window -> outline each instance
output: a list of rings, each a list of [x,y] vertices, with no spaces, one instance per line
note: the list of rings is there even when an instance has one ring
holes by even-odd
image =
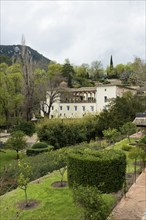
[[[77,106],[74,106],[75,110],[76,112],[77,110]]]
[[[52,110],[54,110],[54,106],[52,106]]]
[[[60,110],[62,110],[62,106],[60,106]]]
[[[84,112],[85,110],[85,106],[82,106],[83,110]]]
[[[106,92],[106,89],[105,90]]]
[[[107,96],[104,96],[104,102],[107,102]]]
[[[94,106],[89,106],[91,107],[91,111],[94,111]]]
[[[71,109],[69,108],[71,107],[67,106],[67,110]]]

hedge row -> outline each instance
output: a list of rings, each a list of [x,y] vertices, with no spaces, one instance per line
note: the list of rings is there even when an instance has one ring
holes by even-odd
[[[86,150],[81,150],[70,154],[68,160],[68,178],[69,186],[72,187],[75,183],[75,185],[90,186],[94,186],[98,187],[98,189],[105,193],[115,192],[121,189],[122,186],[125,179],[126,165],[126,157],[124,153],[120,151],[114,150],[108,150],[96,151],[88,149]]]
[[[91,139],[95,139],[96,133],[96,125],[95,116],[91,116],[89,117],[85,117],[81,119],[64,119],[66,120],[60,119],[54,119],[46,121],[38,127],[38,136],[40,140],[40,141],[44,141],[48,143],[49,145],[53,145],[55,149],[58,149],[66,146],[73,145],[86,141],[90,142]]]

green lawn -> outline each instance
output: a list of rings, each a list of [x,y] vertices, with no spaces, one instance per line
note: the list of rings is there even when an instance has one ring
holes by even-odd
[[[58,171],[55,171],[49,175],[44,177],[40,180],[40,183],[30,183],[28,189],[28,198],[37,200],[39,204],[37,207],[30,210],[20,210],[18,207],[18,203],[22,202],[24,199],[24,193],[22,190],[18,188],[0,197],[0,215],[3,220],[19,219],[20,220],[82,220],[83,218],[82,210],[81,210],[75,206],[72,198],[72,194],[71,190],[67,187],[63,188],[54,188],[50,185],[54,182],[60,180],[60,176]]]
[[[124,152],[126,155],[127,167],[127,171],[126,169],[127,173],[133,173],[134,171],[134,160],[129,158],[129,152],[131,151],[124,151]],[[114,145],[114,149],[118,149],[122,150],[122,146],[126,144],[129,144],[129,142],[127,138],[125,139],[121,140],[123,141],[118,142]],[[134,143],[135,141],[136,140],[131,138],[130,141],[131,139],[131,143]],[[138,171],[139,167],[137,164],[137,169]],[[135,147],[134,145],[133,147]]]
[[[15,160],[16,160],[16,154],[17,156],[16,151],[12,150],[4,150],[4,152],[0,152],[0,172],[4,167],[5,166],[6,166],[10,164]],[[20,157],[20,158],[24,157],[24,154],[23,153],[19,153]]]

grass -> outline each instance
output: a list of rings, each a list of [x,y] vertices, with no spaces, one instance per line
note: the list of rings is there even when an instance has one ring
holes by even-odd
[[[54,172],[40,179],[40,183],[34,182],[30,182],[28,189],[28,198],[38,201],[38,206],[32,209],[28,210],[22,210],[18,208],[18,204],[24,200],[24,191],[18,188],[8,193],[7,193],[0,197],[0,215],[3,220],[42,220],[40,219],[47,220],[83,220],[83,210],[78,207],[76,207],[73,201],[72,195],[72,191],[68,187],[62,188],[53,188],[51,185],[52,183],[61,179],[60,175],[58,171],[54,171]],[[0,170],[5,165],[9,164],[16,159],[16,152],[11,150],[6,150],[6,153],[0,153],[0,161],[1,159]],[[129,151],[124,151],[126,155],[127,159],[127,173],[133,172],[134,168],[133,161],[128,157]],[[128,144],[128,139],[125,139],[113,145],[114,149],[122,149],[123,144]],[[67,175],[65,175],[65,180],[67,179]],[[23,153],[20,157],[24,157]]]
[[[16,160],[17,153],[15,152],[17,151],[11,150],[2,150],[5,152],[0,152],[0,171],[6,166],[10,164],[15,160]],[[24,154],[23,153],[19,153],[20,158],[24,157]]]
[[[130,150],[128,151],[126,151],[122,149],[123,145],[129,144],[129,140],[127,138],[125,139],[121,140],[123,141],[118,142],[114,145],[114,149],[118,149],[124,151],[124,152],[126,155],[127,166],[126,171],[128,173],[133,173],[134,171],[134,160],[130,158],[129,157]],[[134,143],[135,141],[136,140],[131,138],[130,141],[131,139],[131,143]],[[137,165],[137,170],[139,169],[139,165]],[[134,147],[136,146],[131,146]]]
[[[18,203],[22,202],[24,199],[24,191],[18,188],[0,197],[1,202],[0,203],[0,210],[1,216],[3,220],[11,220],[15,219],[24,220],[42,220],[40,219],[49,220],[81,220],[83,219],[83,215],[82,210],[75,206],[75,205],[72,198],[72,194],[71,190],[67,187],[63,188],[54,188],[50,185],[54,182],[60,180],[60,176],[58,171],[55,171],[49,175],[42,178],[39,184],[35,182],[31,182],[28,187],[28,198],[31,199],[39,201],[39,205],[35,208],[28,210],[20,210],[18,207]]]

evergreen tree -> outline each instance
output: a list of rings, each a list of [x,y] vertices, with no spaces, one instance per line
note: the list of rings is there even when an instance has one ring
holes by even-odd
[[[110,71],[114,70],[113,69],[113,61],[112,56],[111,54],[110,63]]]

